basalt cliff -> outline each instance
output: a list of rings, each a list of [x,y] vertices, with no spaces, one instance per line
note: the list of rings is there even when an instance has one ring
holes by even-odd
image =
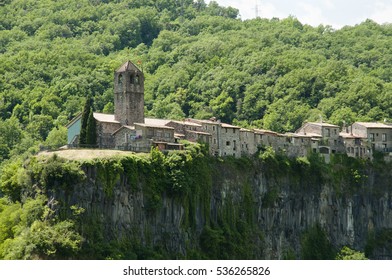
[[[303,259],[305,238],[318,242],[324,238],[328,245],[318,250],[339,250],[343,245],[364,252],[370,259],[392,259],[392,179],[389,163],[364,162],[342,156],[335,157],[328,165],[316,155],[309,158],[290,159],[279,155],[260,152],[257,158],[213,158],[196,150],[165,155],[158,151],[153,151],[150,155],[91,160],[77,163],[81,172],[77,175],[65,174],[56,177],[47,172],[45,191],[50,198],[58,202],[55,207],[61,217],[70,216],[72,206],[83,210],[78,217],[78,229],[84,239],[84,245],[95,258],[107,258],[117,254],[119,258],[256,259]]]

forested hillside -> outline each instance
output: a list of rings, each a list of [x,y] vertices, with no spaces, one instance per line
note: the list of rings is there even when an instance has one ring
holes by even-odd
[[[369,20],[356,26],[334,30],[327,26],[313,27],[301,24],[296,18],[278,19],[260,19],[240,21],[237,9],[222,7],[213,1],[207,6],[203,0],[173,0],[169,1],[131,0],[104,1],[96,0],[68,0],[50,1],[16,0],[4,2],[0,9],[0,159],[6,159],[25,152],[39,144],[46,146],[56,146],[64,143],[65,124],[77,114],[88,95],[94,97],[96,111],[109,112],[113,110],[112,82],[114,69],[127,59],[139,62],[146,76],[146,115],[162,118],[180,119],[185,117],[206,118],[214,116],[226,122],[266,128],[281,132],[295,130],[306,120],[312,121],[321,119],[340,125],[358,120],[391,120],[392,114],[392,24],[379,25]]]
[[[204,118],[215,117],[223,121],[244,126],[272,129],[279,132],[294,131],[305,121],[323,120],[340,125],[349,124],[356,120],[369,121],[392,120],[392,24],[380,25],[369,20],[358,25],[335,30],[327,26],[313,27],[301,24],[296,18],[242,20],[238,18],[238,9],[223,7],[212,1],[208,6],[203,0],[41,0],[6,0],[0,2],[0,258],[82,258],[86,256],[120,258],[136,257],[140,258],[157,257],[143,247],[134,249],[138,255],[124,256],[129,244],[112,246],[95,231],[79,228],[84,209],[76,206],[66,209],[49,195],[52,190],[66,193],[77,183],[82,184],[86,176],[79,163],[65,161],[55,157],[43,162],[27,157],[42,148],[56,148],[66,143],[66,124],[81,111],[87,97],[93,98],[96,112],[113,113],[113,71],[128,59],[136,62],[145,74],[145,103],[147,116],[162,118],[181,119],[185,117]],[[186,194],[199,186],[200,174],[211,174],[211,170],[195,168],[199,162],[180,154],[166,158],[153,152],[147,162],[134,158],[137,167],[114,164],[114,173],[104,172],[96,176],[106,176],[103,181],[112,186],[126,168],[130,177],[139,174],[145,181],[149,199],[160,202],[160,185],[169,184],[171,189],[188,186]],[[208,238],[216,238],[224,249],[214,248],[194,257],[219,258],[228,245],[240,244],[231,248],[233,255],[224,257],[247,257],[248,248],[237,240],[251,240],[257,232],[237,225],[231,219],[231,235],[222,237],[224,224],[214,228],[206,228],[204,232]],[[301,159],[293,167],[301,171],[310,169],[316,175],[327,167]],[[155,159],[166,176],[154,177],[143,174],[155,166]],[[267,204],[275,201],[278,192],[273,190],[265,197]],[[198,152],[196,158],[206,164],[212,160]],[[247,159],[239,159],[233,163],[240,171]],[[349,166],[343,178],[349,178],[355,170]],[[251,200],[247,192],[244,202],[247,206]],[[100,248],[103,252],[88,252],[92,248]],[[277,171],[281,169],[274,161],[270,161]],[[59,210],[71,212],[67,216]],[[201,248],[210,244],[201,242]],[[223,166],[232,164],[229,159]],[[196,213],[188,212],[189,217]]]

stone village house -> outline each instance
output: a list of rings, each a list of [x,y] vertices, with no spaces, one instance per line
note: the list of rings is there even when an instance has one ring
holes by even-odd
[[[219,121],[214,118],[208,120],[186,119],[182,121],[147,118],[144,117],[144,74],[132,62],[128,61],[114,72],[114,114],[105,114],[94,112],[93,116],[97,124],[97,147],[105,149],[118,149],[139,152],[149,152],[152,147],[157,147],[161,150],[180,150],[184,148],[179,140],[183,139],[193,142],[203,142],[209,144],[209,151],[211,155],[240,157],[244,155],[252,155],[261,147],[271,146],[275,150],[284,151],[289,157],[306,156],[310,151],[320,153],[328,160],[331,154],[338,153],[347,153],[348,156],[364,158],[372,158],[372,151],[376,150],[386,153],[392,152],[392,125],[377,123],[356,122],[350,127],[341,132],[339,126],[322,122],[307,122],[294,133],[280,134],[272,131],[261,129],[246,129]],[[79,114],[67,125],[68,131],[68,147],[77,147],[81,124],[81,114]]]

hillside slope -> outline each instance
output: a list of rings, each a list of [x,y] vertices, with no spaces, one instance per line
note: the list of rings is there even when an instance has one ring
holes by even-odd
[[[377,121],[391,118],[392,28],[390,24],[380,25],[369,20],[357,26],[334,30],[327,26],[313,27],[301,24],[296,18],[278,19],[259,19],[244,21],[237,19],[238,11],[232,8],[221,7],[212,1],[208,6],[202,1],[137,1],[133,0],[111,1],[40,1],[7,1],[0,8],[0,142],[0,160],[26,152],[40,143],[46,146],[57,146],[65,142],[65,124],[79,112],[87,96],[93,95],[96,111],[113,112],[113,70],[127,60],[139,61],[146,77],[146,115],[162,118],[180,119],[185,117],[208,118],[213,116],[226,122],[271,129],[279,132],[296,130],[305,120],[312,121],[321,119],[336,124],[349,124],[356,120]]]

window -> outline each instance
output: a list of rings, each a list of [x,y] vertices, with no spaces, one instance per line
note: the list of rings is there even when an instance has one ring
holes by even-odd
[[[230,141],[226,141],[226,146],[230,146]]]
[[[374,141],[375,137],[374,138],[374,133],[370,133],[369,135],[369,139],[372,141]]]
[[[330,129],[328,128],[325,129],[325,133],[326,135],[324,136],[329,137],[330,137]]]
[[[215,126],[213,126],[213,131],[215,131]]]
[[[226,134],[228,131],[226,127],[225,130]]]
[[[387,141],[387,135],[388,134],[384,133],[382,135],[382,141],[385,142]]]
[[[233,128],[233,134],[235,134],[235,128]]]
[[[334,134],[337,135],[337,129],[334,129]]]
[[[213,141],[214,143],[215,144],[216,144],[216,140],[215,137]]]

